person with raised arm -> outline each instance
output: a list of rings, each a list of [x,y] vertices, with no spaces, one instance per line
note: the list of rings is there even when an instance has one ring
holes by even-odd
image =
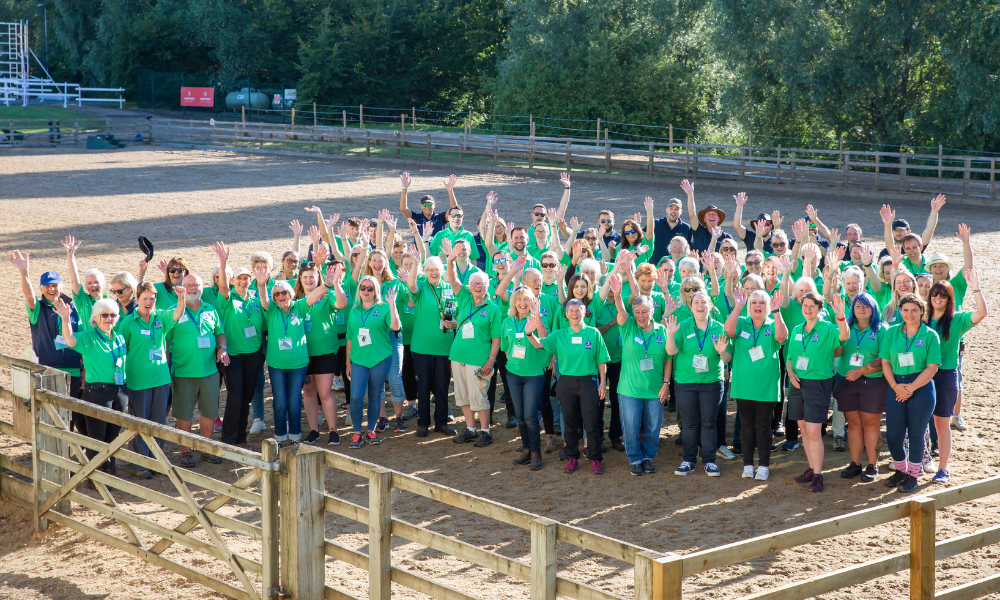
[[[541,432],[538,416],[546,395],[544,384],[546,379],[545,371],[551,357],[546,352],[533,346],[528,342],[525,332],[529,321],[536,315],[541,322],[536,324],[537,330],[543,337],[548,333],[539,313],[540,303],[529,287],[523,285],[514,289],[510,296],[508,313],[502,324],[501,350],[507,354],[507,377],[521,440],[522,453],[513,463],[519,465],[529,465],[532,470],[542,469],[541,442]]]
[[[650,262],[657,265],[663,257],[668,255],[668,248],[675,237],[679,237],[689,244],[691,235],[691,226],[681,218],[683,209],[683,202],[677,197],[668,200],[665,212],[665,216],[655,221],[653,239],[653,251]]]
[[[291,248],[283,252],[280,265],[280,272],[276,275],[276,279],[284,280],[294,287],[298,272],[302,262],[300,258],[300,238],[303,227],[298,220],[292,220],[290,226],[293,232],[293,240]]]
[[[890,249],[894,246],[902,246],[904,237],[911,233],[908,222],[904,219],[896,219],[896,213],[888,204],[884,204],[880,211],[880,216],[883,222],[885,248],[881,251],[879,258],[888,255]],[[925,228],[919,238],[921,254],[925,250],[932,240],[937,224],[940,210],[946,203],[946,195],[938,194],[931,201],[931,207]]]
[[[430,195],[425,195],[420,198],[420,212],[410,210],[407,201],[408,188],[412,185],[412,178],[408,172],[404,172],[400,176],[401,189],[400,200],[400,211],[404,219],[412,220],[421,227],[428,223],[432,224],[433,232],[437,233],[446,227],[448,223],[447,216],[447,211],[435,212],[435,199]],[[450,207],[458,206],[454,193],[454,187],[458,178],[453,174],[443,180],[443,184],[448,194]]]
[[[951,439],[950,426],[959,394],[960,343],[964,334],[988,316],[988,309],[976,270],[967,269],[963,277],[972,287],[976,305],[976,311],[957,311],[954,289],[948,281],[939,281],[933,284],[929,292],[930,308],[926,317],[927,325],[939,334],[941,348],[941,363],[933,378],[936,397],[933,419],[939,451],[938,471],[932,480],[937,483],[947,483],[950,478],[950,472],[947,466],[951,451]]]
[[[93,305],[100,299],[107,297],[107,292],[104,273],[98,269],[91,269],[86,272],[82,283],[79,274],[76,257],[76,252],[82,244],[70,235],[61,242],[67,253],[68,269],[70,276],[71,291],[74,304],[79,314],[81,330],[86,330],[90,328],[90,317]]]
[[[182,286],[185,278],[190,274],[190,270],[184,258],[174,257],[167,260],[161,260],[158,265],[159,269],[163,274],[164,278],[162,282],[153,283],[157,289],[157,309],[173,309],[178,303],[177,294],[174,288]],[[147,265],[145,261],[140,261],[138,280],[140,282],[144,281]]]
[[[440,255],[448,253],[443,246],[443,242],[448,242],[452,247],[461,241],[465,241],[469,246],[468,259],[474,262],[480,259],[480,254],[478,250],[472,233],[463,229],[464,211],[462,207],[456,204],[448,210],[448,226],[435,233],[429,245],[431,255]]]
[[[127,384],[128,410],[133,416],[165,425],[166,421],[171,380],[170,368],[167,359],[167,337],[176,323],[184,314],[186,302],[181,302],[173,309],[155,310],[157,291],[152,283],[146,282],[138,285],[138,300],[136,310],[121,318],[114,330],[122,336],[127,350],[125,358],[125,380]],[[151,456],[149,448],[140,436],[136,436],[131,443],[133,451],[147,457]],[[132,464],[133,476],[150,480],[154,476],[147,468]],[[178,287],[178,294],[184,294],[184,287]]]
[[[652,197],[647,196],[644,200],[644,205],[646,212],[646,227],[644,232],[640,226],[640,213],[636,213],[632,219],[626,219],[623,224],[618,251],[625,250],[631,250],[636,252],[637,256],[635,260],[639,263],[648,262],[652,263],[653,250],[655,241],[654,236],[655,227],[653,217],[654,203]],[[607,262],[613,260],[614,256],[609,252],[607,256]]]
[[[791,384],[788,395],[788,417],[797,421],[803,440],[803,446],[808,462],[808,468],[794,480],[799,483],[809,483],[811,492],[822,492],[824,488],[822,471],[824,452],[821,430],[829,415],[834,381],[834,359],[836,350],[842,347],[850,335],[845,316],[843,299],[839,296],[834,297],[833,306],[837,321],[836,325],[820,318],[824,305],[823,297],[813,291],[807,291],[798,298],[803,322],[790,330],[786,361],[786,370]]]
[[[742,240],[747,250],[757,249],[770,254],[774,253],[772,242],[774,230],[780,228],[782,219],[778,210],[774,210],[772,214],[761,213],[752,221],[749,229],[743,225],[742,220],[744,208],[748,199],[745,192],[741,192],[733,196],[736,203],[733,219],[733,226],[738,238]]]
[[[721,226],[725,219],[725,212],[714,205],[709,205],[700,211],[697,210],[694,198],[694,185],[685,179],[680,185],[687,195],[687,207],[692,230],[690,244],[691,248],[699,252],[707,250],[718,251],[719,242],[723,239],[733,239],[729,234],[722,232]]]

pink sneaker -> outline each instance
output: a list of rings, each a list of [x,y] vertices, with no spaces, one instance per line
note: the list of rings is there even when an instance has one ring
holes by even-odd
[[[564,468],[564,472],[569,473],[575,472],[578,468],[579,464],[577,458],[569,457],[566,465]]]
[[[219,433],[222,429],[223,424],[221,420],[217,418],[214,422],[214,431]]]
[[[592,460],[590,461],[592,472],[592,474],[603,474],[604,472],[601,461],[597,460]]]

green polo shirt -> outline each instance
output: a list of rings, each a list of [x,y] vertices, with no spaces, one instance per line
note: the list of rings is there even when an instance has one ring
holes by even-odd
[[[205,377],[219,371],[216,362],[216,336],[224,333],[222,322],[214,308],[202,301],[197,312],[186,306],[184,313],[171,330],[168,337],[171,353],[171,371],[173,376],[190,378]]]
[[[490,297],[486,297],[481,304],[474,304],[471,292],[464,286],[457,296],[456,320],[458,325],[449,355],[450,360],[482,368],[490,354],[492,340],[500,338],[502,331],[502,318],[500,310]]]
[[[570,326],[552,332],[546,337],[541,340],[544,350],[550,354],[554,354],[557,358],[560,375],[573,376],[598,376],[598,366],[609,362],[610,357],[600,332],[594,327],[584,324],[578,332],[574,332]]]
[[[241,298],[235,290],[231,288],[229,300],[220,295],[218,299],[225,333],[227,338],[227,351],[230,356],[234,356],[253,353],[261,348],[264,329],[264,313],[257,295],[248,293],[246,298]]]
[[[908,338],[904,333],[902,324],[890,327],[885,336],[885,343],[880,346],[879,357],[890,361],[893,374],[898,375],[916,374],[924,370],[929,364],[942,365],[941,343],[937,332],[921,323],[920,328],[914,337]],[[914,361],[914,366],[900,367],[899,362],[899,355],[908,352],[912,353]]]
[[[736,335],[732,340],[732,374],[730,395],[733,399],[773,402],[780,401],[780,352],[781,344],[776,340],[774,319],[768,316],[760,327],[754,327],[751,317],[738,317]],[[763,355],[755,359],[750,352],[758,348]]]
[[[161,386],[171,383],[170,368],[167,360],[166,339],[175,324],[173,317],[173,309],[151,311],[149,320],[145,320],[135,311],[121,320],[117,329],[123,338],[127,348],[126,365],[126,379],[130,390],[143,390]]]
[[[388,303],[383,302],[364,309],[360,306],[355,306],[350,312],[348,318],[348,340],[351,344],[350,355],[351,363],[368,368],[372,368],[392,356],[392,344],[389,337],[393,334],[391,328],[391,310]],[[363,336],[363,330],[367,330],[367,336]]]
[[[905,254],[901,263],[914,275],[929,272],[926,267],[927,263],[926,257],[921,255],[919,264],[913,263]]]
[[[211,288],[207,287],[203,289],[202,296],[201,298],[203,302],[207,302],[214,307],[216,311],[221,314],[221,298],[218,285],[213,285]]]
[[[550,355],[543,350],[535,348],[528,340],[528,336],[524,332],[528,319],[517,319],[508,316],[502,323],[501,348],[507,355],[507,370],[511,373],[524,377],[543,375],[551,359]]]
[[[805,330],[806,323],[799,324],[790,331],[787,346],[786,358],[799,378],[811,380],[821,380],[833,377],[835,364],[834,357],[835,350],[843,345],[839,338],[839,330],[836,324],[819,319],[810,332]],[[808,366],[803,369],[798,367],[800,357],[808,358]]]
[[[956,312],[951,321],[947,340],[945,339],[938,320],[930,320],[929,326],[939,334],[941,361],[939,369],[958,369],[959,345],[963,336],[974,327],[972,320],[972,312]]]
[[[125,380],[127,351],[124,338],[121,334],[113,332],[110,338],[98,329],[87,330],[75,333],[77,343],[74,348],[82,357],[88,383],[116,383],[115,378],[116,373],[121,374],[123,383]]]
[[[280,308],[276,302],[270,301],[264,318],[268,332],[267,359],[267,364],[271,367],[288,370],[306,367],[309,361],[309,355],[305,330],[306,317],[309,311],[309,307],[305,297],[291,302],[287,313]]]
[[[443,330],[440,325],[442,319],[441,312],[448,310],[454,310],[454,297],[451,287],[441,278],[436,286],[432,285],[425,279],[417,279],[417,293],[413,297],[415,304],[415,316],[411,341],[411,352],[434,356],[448,356],[455,337],[453,330]]]
[[[583,323],[590,327],[596,327],[597,322],[597,318],[603,304],[604,304],[596,294],[592,298],[590,304],[586,307],[587,311],[584,316]],[[570,325],[565,313],[565,302],[559,308],[553,321],[551,329],[556,330],[569,327]]]
[[[547,284],[543,281],[541,289],[541,294],[544,296],[551,296],[557,299],[559,294],[558,283],[555,281]]]
[[[342,283],[343,290],[347,299],[347,308],[341,311],[336,311],[335,318],[336,330],[339,337],[344,337],[346,340],[347,326],[347,317],[351,307],[353,307],[356,298],[357,288],[357,283],[350,277],[345,277]]]
[[[724,369],[721,357],[715,348],[714,343],[720,336],[725,337],[724,325],[715,319],[710,318],[705,330],[698,329],[695,319],[690,318],[679,324],[679,328],[674,337],[674,341],[679,353],[674,357],[675,382],[684,384],[693,383],[711,383],[722,381]],[[695,365],[696,357],[703,357],[708,360],[705,369],[697,369]]]
[[[961,311],[963,307],[968,288],[968,284],[962,271],[958,271],[950,280],[950,282],[953,287],[955,299],[955,309],[956,313]]]
[[[602,334],[609,356],[609,363],[618,363],[622,361],[622,354],[623,340],[619,325],[617,323],[617,310],[613,302],[601,303],[601,307],[597,311],[596,327],[600,328],[610,324],[612,325]]]
[[[850,336],[843,346],[842,354],[837,361],[837,373],[842,376],[846,375],[848,371],[868,364],[878,358],[880,346],[884,343],[885,334],[888,328],[884,322],[880,322],[880,326],[876,332],[869,326],[863,330],[859,330],[856,323],[850,327]],[[851,366],[851,357],[855,354],[861,354],[861,366]],[[866,374],[865,377],[875,378],[884,377],[881,369],[873,373]]]
[[[622,370],[618,387],[619,394],[640,399],[653,399],[659,397],[659,391],[663,383],[663,371],[665,362],[671,359],[666,350],[667,330],[662,324],[654,322],[649,334],[640,328],[633,317],[629,317],[625,324],[620,326],[621,342]],[[645,359],[652,359],[651,363]]]
[[[177,294],[173,289],[167,290],[165,283],[153,283],[157,293],[155,309],[159,310],[176,308],[178,300]]]
[[[553,296],[547,295],[543,291],[541,296],[538,298],[539,302],[539,314],[547,330],[551,331],[556,317],[562,309],[558,302],[558,298]]]
[[[79,331],[86,331],[94,328],[90,321],[94,304],[98,301],[85,292],[85,288],[81,286],[79,294],[71,294],[79,317]],[[102,299],[107,297],[105,294]]]
[[[473,264],[470,259],[470,263],[464,271],[460,269],[456,261],[455,269],[456,271],[456,275],[460,283],[464,286],[468,285],[471,275],[477,272],[481,272],[481,270]]]
[[[320,356],[337,353],[339,349],[339,342],[336,330],[336,315],[339,311],[335,308],[336,296],[334,290],[328,290],[326,294],[306,312],[304,327],[309,357]]]
[[[442,241],[446,239],[450,240],[453,247],[456,240],[465,239],[470,244],[469,260],[473,262],[479,259],[480,255],[473,234],[463,229],[457,232],[453,231],[449,225],[432,237],[429,247],[430,254],[435,256],[442,254],[441,247]]]

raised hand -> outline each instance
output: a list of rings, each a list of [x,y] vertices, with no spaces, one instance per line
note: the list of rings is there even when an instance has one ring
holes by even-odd
[[[71,309],[69,305],[63,301],[61,297],[55,300],[52,305],[55,312],[65,321],[70,319],[71,313]]]
[[[837,294],[833,297],[832,301],[834,312],[838,318],[844,318],[845,305],[842,295]]]
[[[938,194],[931,202],[931,210],[934,212],[938,212],[945,205],[946,201],[946,196],[942,194]]]
[[[68,234],[65,239],[61,242],[63,246],[66,250],[68,254],[73,254],[79,248],[81,244],[80,242],[76,242],[74,237]]]
[[[293,232],[293,235],[298,236],[302,233],[303,227],[298,220],[292,220],[290,223],[290,227]]]
[[[560,181],[564,186],[565,189],[569,189],[571,187],[570,176],[568,172],[564,172],[560,174]]]
[[[713,238],[718,238],[722,237],[723,233],[723,229],[720,226],[716,226],[711,230],[711,234]]]
[[[861,248],[861,253],[862,261],[865,266],[872,266],[874,259],[874,251],[868,243],[862,243]]]
[[[180,286],[174,286],[174,291],[176,292],[178,300],[178,304],[185,304],[186,300],[187,289],[182,285]]]
[[[168,261],[164,260],[161,259],[158,265],[159,270],[162,272],[165,277],[167,274],[168,265]]]
[[[228,261],[230,254],[230,250],[223,242],[219,241],[213,245],[213,249],[220,262],[220,263]]]
[[[339,220],[340,218],[340,213],[335,213],[326,221],[327,227],[332,229]]]
[[[349,234],[348,224],[345,222],[343,223],[342,223],[340,229],[339,227],[338,234],[342,237],[347,237]]]
[[[258,287],[266,286],[269,278],[269,272],[266,263],[259,263],[254,269],[255,280],[256,280]]]
[[[572,217],[569,223],[570,229],[574,231],[580,231],[582,224],[577,217]]]
[[[895,218],[895,211],[892,210],[888,204],[883,204],[883,205],[880,211],[880,216],[884,224],[890,227]]]
[[[392,214],[386,211],[385,221],[389,228],[395,231],[397,227],[397,219],[391,215]]]
[[[667,289],[671,280],[672,276],[669,270],[662,266],[657,269],[657,282],[661,289]]]
[[[828,241],[829,241],[831,245],[835,245],[839,243],[840,237],[838,228],[834,228],[829,230],[830,237]]]
[[[524,331],[525,335],[528,335],[536,331],[538,327],[541,323],[540,317],[533,312],[531,316],[526,323]]]
[[[498,200],[498,194],[494,191],[490,191],[486,197],[486,204],[488,208],[492,208]]]
[[[419,234],[416,222],[412,218],[408,218],[407,223],[410,231],[416,238]]]
[[[780,289],[776,289],[771,295],[771,309],[774,310],[778,309],[782,306],[783,302],[783,295]]]
[[[524,267],[527,261],[527,256],[520,256],[513,262],[513,266],[514,272],[521,271]]]
[[[415,245],[410,245],[406,253],[413,259],[415,263],[420,263],[420,255],[419,251]]]
[[[18,250],[13,250],[10,261],[21,274],[26,274],[29,266],[29,254],[23,254]]]
[[[782,217],[779,210],[774,210],[772,213],[772,223],[773,229],[779,229],[783,221],[784,217]]]
[[[846,254],[846,247],[842,246],[832,246],[836,255],[836,259],[838,262],[843,261]]]
[[[411,175],[407,172],[403,172],[400,176],[401,187],[405,189],[409,187],[412,182]]]
[[[316,243],[313,248],[313,262],[317,265],[321,265],[325,262],[328,257],[328,252],[326,244],[320,243]]]
[[[395,287],[393,287],[387,290],[386,297],[386,301],[390,304],[394,304],[397,296],[397,291]]]
[[[807,225],[805,219],[800,219],[795,221],[792,226],[793,234],[798,240],[802,240],[806,237],[807,231]]]
[[[786,256],[786,257],[781,258],[780,265],[781,271],[786,275],[792,272],[794,265],[790,258]]]
[[[748,300],[748,296],[744,296],[744,294],[741,286],[734,286],[732,291],[735,304],[735,311],[739,312]]]
[[[677,318],[675,315],[670,315],[666,320],[665,326],[668,334],[672,335],[676,334],[679,329]]]
[[[816,209],[809,203],[805,208],[806,213],[813,222],[816,222],[818,219],[818,213]]]
[[[446,190],[453,190],[456,184],[457,178],[455,174],[451,174],[448,178],[443,179],[443,184]]]
[[[318,206],[314,205],[310,207],[305,207],[304,210],[309,213],[317,214],[322,212],[320,208]]]
[[[633,216],[633,220],[637,225],[637,226],[641,227],[642,219],[641,221],[642,216],[642,212],[636,211]],[[651,200],[651,199],[647,197],[647,200]]]
[[[514,222],[510,221],[512,222],[507,222],[505,225],[505,239],[509,242],[512,231],[515,226]]]
[[[808,260],[817,260],[819,256],[817,250],[818,249],[816,245],[811,243],[807,243],[803,245],[801,253],[803,259]]]
[[[722,355],[726,352],[729,342],[728,338],[724,335],[720,335],[714,340],[713,344],[718,354]]]
[[[621,276],[617,274],[612,275],[608,276],[607,281],[610,288],[613,291],[617,294],[620,294],[622,286]]]
[[[433,223],[427,222],[423,225],[422,234],[422,238],[426,240],[430,240],[433,235]]]
[[[567,272],[566,266],[560,263],[557,266],[554,273],[556,281],[560,281],[564,279]]]
[[[644,207],[647,213],[651,213],[654,209],[654,199],[650,196],[646,196],[644,199]]]
[[[745,192],[740,192],[733,196],[737,206],[743,206],[747,203],[748,198]]]
[[[682,305],[679,299],[669,295],[665,295],[664,304],[664,309],[663,313],[665,317],[673,314],[672,313]]]
[[[450,257],[453,253],[457,258],[457,247],[453,247],[451,240],[446,238],[441,240],[441,251]]]
[[[555,224],[559,221],[557,209],[553,208],[549,208],[547,211],[547,217],[550,224]]]
[[[751,226],[753,230],[756,235],[761,236],[765,234],[764,225],[767,222],[763,219],[758,221],[752,221]]]
[[[980,283],[977,271],[973,269],[967,268],[962,271],[968,285],[971,289],[976,290],[980,289]]]
[[[724,264],[724,271],[726,279],[728,279],[736,274],[739,270],[739,265],[735,257],[729,254],[725,259]]]
[[[890,249],[889,253],[894,267],[898,266],[902,260],[902,250],[900,246],[894,246]]]
[[[970,241],[971,232],[970,227],[966,224],[958,224],[958,232],[956,233],[956,237],[965,243],[969,243]]]
[[[694,190],[694,185],[684,178],[680,184],[680,186],[685,193],[689,195],[693,194]]]

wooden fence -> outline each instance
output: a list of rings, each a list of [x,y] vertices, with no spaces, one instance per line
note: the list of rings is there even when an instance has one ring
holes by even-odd
[[[147,144],[152,131],[152,120],[144,118],[111,118],[107,119],[84,117],[83,118],[50,120],[29,119],[23,120],[0,120],[0,150],[15,148],[72,148],[86,146],[88,137],[98,135],[112,135],[127,146]],[[52,121],[59,125],[50,125]]]
[[[67,397],[68,375],[0,354],[0,366],[10,367],[11,388],[0,388],[0,399],[13,403],[13,423],[0,422],[0,433],[31,444],[31,465],[0,454],[0,499],[20,503],[33,511],[37,528],[55,522],[231,597],[254,600],[279,595],[296,600],[356,600],[349,592],[326,585],[325,566],[328,557],[368,571],[368,600],[390,600],[392,582],[439,600],[477,600],[472,596],[443,583],[392,564],[390,550],[393,535],[530,584],[530,600],[554,600],[557,595],[580,600],[629,600],[559,575],[556,545],[560,541],[634,566],[634,600],[680,600],[683,596],[683,578],[879,525],[908,519],[910,550],[793,582],[740,600],[799,600],[838,590],[906,569],[910,571],[909,598],[963,600],[1000,592],[1000,573],[939,592],[935,590],[935,562],[1000,542],[1000,525],[940,541],[936,541],[936,510],[1000,493],[1000,476],[958,486],[719,547],[682,555],[660,553],[354,458],[308,446],[279,450],[273,440],[264,441],[261,454],[242,450]],[[392,513],[392,489],[407,492],[530,532],[530,558],[526,563],[402,520]],[[173,467],[155,440],[185,445],[249,467],[249,471],[230,484],[192,471]],[[166,475],[178,495],[168,495],[96,470],[111,455]],[[351,549],[325,538],[325,520],[328,512],[364,524],[368,529],[368,554]],[[368,479],[368,507],[325,493],[325,467]],[[108,445],[67,430],[69,410],[122,426],[121,434]],[[112,496],[111,488],[183,515],[183,522],[173,527],[156,522],[148,513],[131,512]],[[260,560],[229,551],[222,534],[228,531],[260,542]],[[73,503],[116,521],[124,538],[73,517]],[[183,563],[194,552],[219,560],[227,569],[228,582]],[[259,526],[219,513],[230,502],[261,510]],[[124,448],[137,435],[146,441],[154,456],[147,458]],[[73,490],[86,479],[92,483],[101,498]],[[215,496],[200,505],[192,494],[191,485]],[[189,534],[198,527],[210,541]],[[89,460],[84,449],[98,452]],[[163,551],[175,547],[170,558]],[[260,481],[259,492],[250,487]]]
[[[996,197],[997,157],[983,156],[816,149],[666,142],[642,142],[605,139],[601,142],[571,138],[524,136],[489,136],[452,133],[420,133],[398,129],[370,129],[235,122],[218,123],[192,120],[152,119],[151,135],[154,143],[192,147],[213,147],[263,151],[330,154],[461,163],[474,165],[572,170],[604,173],[720,179],[798,186],[841,188],[878,192],[939,193],[991,201]]]

